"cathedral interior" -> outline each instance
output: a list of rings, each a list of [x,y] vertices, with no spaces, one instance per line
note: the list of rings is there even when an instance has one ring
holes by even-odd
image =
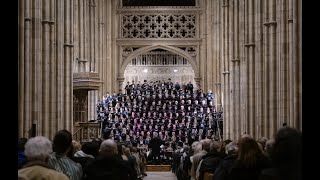
[[[141,0],[19,0],[18,21],[19,55],[18,64],[19,87],[18,94],[19,106],[18,137],[45,136],[52,139],[57,131],[67,128],[77,139],[81,125],[97,119],[97,101],[108,95],[126,93],[126,83],[163,82],[169,79],[174,83],[184,84],[192,83],[195,90],[214,94],[213,106],[217,112],[223,112],[223,126],[221,130],[224,139],[237,139],[246,133],[256,138],[264,137],[271,138],[284,124],[302,130],[302,0]]]

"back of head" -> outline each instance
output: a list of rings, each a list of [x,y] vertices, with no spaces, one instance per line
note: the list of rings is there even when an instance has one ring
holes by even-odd
[[[83,144],[81,150],[85,153],[91,155],[95,157],[97,156],[99,151],[99,147],[97,143],[93,142],[87,142]]]
[[[23,151],[24,151],[25,147],[25,145],[28,140],[27,138],[19,138],[18,141],[18,150]]]
[[[277,132],[271,155],[272,160],[275,164],[276,167],[284,167],[288,168],[292,170],[300,170],[302,159],[302,134],[296,129],[295,129],[288,127],[283,127]]]
[[[100,154],[103,156],[107,156],[110,157],[118,154],[117,145],[115,141],[110,139],[106,139],[108,140],[105,140],[101,143],[99,153]]]
[[[264,149],[266,144],[266,142],[269,140],[265,137],[262,137],[258,139],[257,142],[261,144],[263,147]]]
[[[95,138],[91,141],[97,143],[100,148],[101,142],[102,144],[102,139],[100,138]]]
[[[70,132],[66,130],[61,130],[56,133],[54,138],[53,141],[54,147],[54,151],[59,154],[63,154],[67,152],[72,146],[72,136]]]
[[[225,153],[228,155],[236,155],[238,152],[238,146],[236,142],[231,142],[227,144],[225,148]]]
[[[52,144],[48,138],[42,136],[38,136],[36,137],[30,138],[25,145],[25,154],[30,161],[31,161],[35,160],[46,161],[48,157],[52,151]]]
[[[210,151],[210,145],[212,142],[212,140],[210,139],[203,139],[205,140],[201,140],[201,142],[203,149],[204,150],[208,152]]]
[[[238,155],[238,159],[240,163],[247,167],[251,167],[256,165],[257,161],[257,159],[262,153],[257,142],[252,138],[250,137],[245,137],[241,138],[238,145],[239,149]]]
[[[81,150],[82,148],[80,142],[73,140],[72,141],[72,146],[73,154],[76,153],[76,152]]]
[[[200,143],[198,143],[195,148],[194,151],[194,155],[195,155],[201,151],[202,149],[202,144]]]
[[[265,147],[265,151],[268,156],[270,156],[272,152],[273,147],[275,142],[273,139],[269,139],[271,140],[266,141]]]
[[[127,157],[131,156],[131,153],[130,148],[126,147],[125,149],[124,147],[124,153]]]
[[[220,143],[216,141],[213,141],[210,145],[210,152],[218,152],[220,148]]]

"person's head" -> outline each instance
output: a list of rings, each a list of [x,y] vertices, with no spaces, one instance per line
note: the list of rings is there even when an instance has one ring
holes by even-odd
[[[153,136],[154,138],[158,137],[158,133],[157,132],[153,132]]]
[[[210,152],[210,145],[212,142],[212,140],[210,139],[204,139],[199,142],[202,144],[203,150],[208,151],[206,152]]]
[[[91,141],[93,142],[87,142],[83,144],[81,150],[85,153],[91,155],[95,157],[97,156],[99,151],[99,147],[98,143]]]
[[[72,137],[71,133],[67,130],[61,130],[57,132],[54,137],[53,142],[54,147],[54,151],[59,154],[67,154],[71,149],[72,151]]]
[[[123,145],[119,143],[117,144],[118,148],[118,153],[119,155],[123,155]]]
[[[103,156],[111,157],[118,154],[118,152],[117,145],[115,141],[111,139],[106,139],[108,140],[105,140],[101,143],[99,151],[99,154]]]
[[[269,140],[265,137],[262,137],[258,139],[257,142],[261,144],[264,150],[267,140]]]
[[[238,145],[239,149],[238,154],[238,161],[246,167],[252,167],[256,165],[257,159],[262,153],[257,142],[252,138],[250,137],[244,137],[239,140],[239,144]]]
[[[225,153],[225,149],[226,145],[230,143],[231,142],[233,142],[229,139],[225,140],[221,143],[220,149],[220,152]]]
[[[132,156],[131,155],[131,153],[130,148],[126,147],[125,149],[124,147],[124,155],[126,155],[128,157]]]
[[[275,140],[271,139],[267,141],[266,140],[265,149],[264,150],[267,156],[270,156],[274,145],[274,141]]]
[[[209,139],[207,139],[211,141],[209,148],[210,146],[210,152],[219,152],[220,148],[220,143],[217,141],[213,141]]]
[[[82,148],[81,144],[80,143],[80,142],[73,140],[72,141],[72,146],[73,154],[72,154],[73,156],[75,152],[76,154],[76,152],[81,150]]]
[[[17,144],[18,151],[24,151],[25,147],[25,145],[28,140],[27,138],[19,138],[18,141],[18,146]]]
[[[238,150],[239,150],[238,146],[236,142],[231,142],[227,144],[225,148],[225,153],[228,155],[236,155],[238,154]]]
[[[195,146],[194,150],[194,154],[196,154],[202,150],[202,148],[203,148],[201,143],[199,143]]]
[[[302,148],[302,133],[296,129],[288,127],[282,127],[277,133],[275,137],[275,141],[273,147],[272,153],[271,154],[271,158],[274,163],[275,167],[282,170],[286,168],[290,172],[280,171],[285,174],[280,174],[283,175],[287,176],[289,175],[298,179],[301,178]],[[291,174],[287,174],[290,173],[291,171]]]
[[[46,162],[47,161],[49,156],[52,152],[52,145],[51,141],[47,138],[42,136],[38,136],[31,138],[26,142],[25,147],[25,155],[29,161],[32,161],[37,160]]]

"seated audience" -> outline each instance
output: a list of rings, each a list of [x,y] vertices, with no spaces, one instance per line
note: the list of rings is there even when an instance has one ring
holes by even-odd
[[[75,153],[73,158],[71,159],[74,160],[76,162],[81,164],[82,168],[84,168],[87,163],[91,160],[95,159],[98,153],[98,148],[99,148],[97,143],[93,142],[86,142],[82,145],[81,150],[80,150]]]
[[[96,159],[92,161],[85,167],[84,172],[84,176],[83,180],[107,180],[105,179],[112,180],[133,180],[137,178],[134,175],[134,170],[130,168],[126,162],[122,160],[117,156],[118,152],[117,145],[114,140],[109,139],[102,141],[100,148],[99,154]]]
[[[223,160],[221,160],[218,166],[214,172],[214,180],[223,180],[227,179],[229,173],[230,173],[234,163],[236,161],[238,153],[238,146],[236,142],[230,142],[230,143],[226,145],[225,149],[226,157],[225,156]]]
[[[262,169],[270,167],[270,162],[260,149],[258,143],[252,138],[248,136],[245,136],[240,139],[238,143],[239,148],[237,160],[236,160],[227,177],[227,179],[248,180],[256,180],[258,179]]]
[[[219,151],[220,147],[220,143],[215,141],[214,141],[212,142],[211,142],[209,150],[207,149],[205,150],[209,152],[208,153],[202,157],[202,159],[198,167],[197,172],[197,176],[196,176],[198,180],[203,180],[205,172],[214,173],[219,164],[221,160],[221,154]]]
[[[18,175],[20,179],[31,180],[35,179],[35,180],[39,179],[44,180],[69,180],[69,179],[66,175],[62,173],[49,168],[48,163],[48,159],[51,152],[52,154],[52,144],[48,138],[40,136],[35,137],[31,138],[26,142],[25,149],[25,154],[28,160],[28,161],[23,167],[23,168],[18,171]]]
[[[66,130],[59,130],[55,135],[53,141],[54,148],[54,152],[50,155],[49,160],[49,166],[54,169],[67,175],[70,179],[71,180],[81,180],[82,176],[82,168],[81,164],[77,163],[70,159],[67,155],[72,149],[72,136],[70,132]]]
[[[302,180],[302,164],[301,166],[302,160],[302,134],[296,129],[285,126],[278,131],[276,135],[273,147],[271,151],[272,168],[268,168],[263,170],[260,176],[260,180]]]

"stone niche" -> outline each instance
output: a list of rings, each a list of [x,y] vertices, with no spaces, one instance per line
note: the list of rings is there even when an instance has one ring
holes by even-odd
[[[73,73],[73,90],[83,89],[92,90],[99,90],[100,87],[102,83],[99,76],[99,73],[95,72],[80,72],[78,73]]]

